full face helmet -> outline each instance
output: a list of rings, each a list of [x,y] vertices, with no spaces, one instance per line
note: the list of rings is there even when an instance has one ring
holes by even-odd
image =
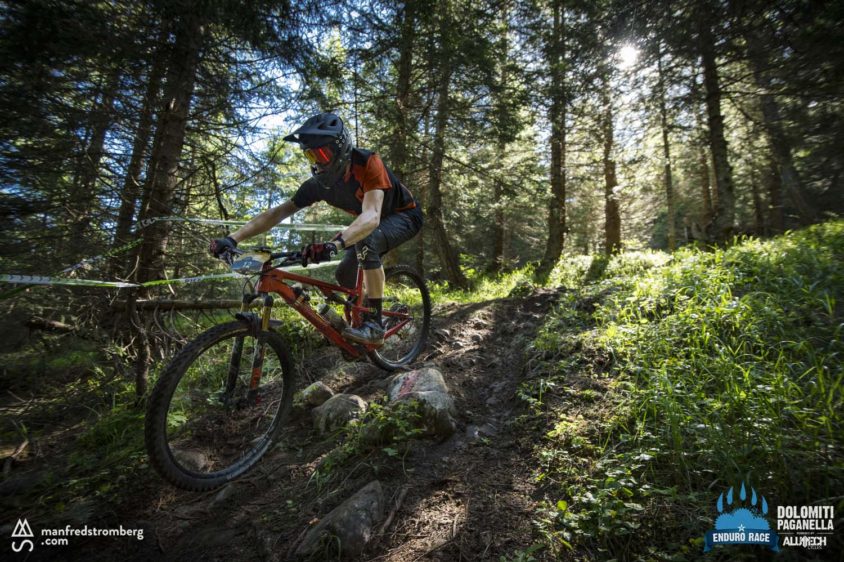
[[[334,185],[344,172],[353,147],[351,136],[342,119],[334,113],[320,113],[309,118],[298,128],[284,138],[285,141],[299,144],[311,164],[311,170],[314,176],[325,189],[329,189]]]

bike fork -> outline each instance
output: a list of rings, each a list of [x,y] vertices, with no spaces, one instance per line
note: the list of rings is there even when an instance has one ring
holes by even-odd
[[[234,395],[234,391],[237,381],[240,368],[240,363],[242,355],[244,338],[241,336],[237,336],[234,341],[230,358],[228,373],[224,395],[230,399]],[[248,294],[243,296],[240,311],[241,314],[245,314],[251,302],[255,297],[255,295]]]
[[[260,334],[256,334],[256,342],[253,353],[251,372],[251,377],[247,399],[247,403],[256,405],[259,401],[258,390],[263,368],[265,345],[260,339]],[[268,332],[274,300],[271,295],[264,295],[261,317],[261,325],[260,332]]]

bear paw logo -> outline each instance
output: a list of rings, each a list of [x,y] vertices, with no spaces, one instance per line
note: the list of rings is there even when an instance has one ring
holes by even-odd
[[[717,509],[720,514],[715,523],[715,530],[736,529],[751,529],[770,530],[770,524],[764,517],[768,512],[768,505],[764,496],[761,497],[761,505],[757,507],[759,502],[756,490],[751,487],[751,507],[738,507],[729,512],[724,513],[724,493],[720,494],[716,504]],[[728,506],[732,506],[734,489],[732,487],[727,491],[726,500]],[[742,482],[739,497],[742,502],[746,501],[747,496],[744,482]]]
[[[715,528],[706,533],[705,540],[704,552],[710,551],[715,545],[726,544],[753,544],[769,546],[774,552],[779,551],[779,538],[773,530],[765,517],[768,513],[768,503],[764,496],[760,496],[755,489],[751,486],[750,506],[744,505],[747,501],[747,489],[743,481],[739,493],[739,499],[743,505],[737,505],[730,510],[734,503],[734,488],[730,487],[725,496],[723,492],[718,496],[716,507],[719,514],[715,522]]]

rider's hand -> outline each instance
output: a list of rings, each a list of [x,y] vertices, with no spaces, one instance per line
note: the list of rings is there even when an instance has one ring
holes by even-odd
[[[219,258],[225,254],[230,253],[237,247],[237,242],[231,236],[227,236],[219,239],[215,239],[210,242],[209,251],[213,256]]]
[[[331,257],[338,252],[337,244],[334,242],[326,242],[324,243],[310,244],[303,249],[303,264],[312,263],[317,264],[323,261],[330,261]]]

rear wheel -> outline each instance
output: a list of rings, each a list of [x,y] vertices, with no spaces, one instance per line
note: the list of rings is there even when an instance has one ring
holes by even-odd
[[[214,327],[202,334],[182,349],[163,372],[151,395],[145,422],[145,440],[151,463],[164,479],[180,488],[196,491],[213,489],[241,475],[253,467],[270,448],[289,414],[294,388],[294,376],[289,353],[282,338],[274,332],[262,332],[256,337],[241,322],[232,322]]]
[[[386,332],[384,345],[374,350],[368,352],[370,359],[381,368],[392,371],[412,363],[419,355],[426,345],[431,319],[431,309],[430,296],[424,280],[417,272],[408,266],[396,266],[385,269],[385,284],[382,305],[382,322]]]

